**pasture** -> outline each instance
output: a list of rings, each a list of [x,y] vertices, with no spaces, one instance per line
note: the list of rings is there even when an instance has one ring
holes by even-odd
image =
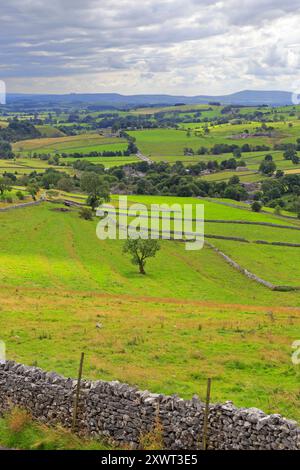
[[[184,198],[165,198],[134,196],[134,202],[143,202],[148,205],[155,202],[168,202],[180,204],[195,202],[194,204],[204,204],[205,218],[205,234],[210,242],[227,254],[242,266],[262,278],[277,285],[300,287],[300,273],[298,259],[300,253],[300,223],[296,220],[287,220],[283,217],[272,214],[258,214],[236,207],[226,207],[210,201]],[[270,243],[281,243],[298,244],[299,247],[275,246]],[[219,237],[234,237],[241,238],[245,241],[233,241],[217,238]],[[263,223],[272,224],[276,226],[259,225]],[[244,224],[236,223],[238,221],[244,222]],[[263,241],[267,244],[256,243]],[[246,225],[245,222],[252,222]],[[226,223],[217,222],[219,220]],[[279,268],[284,265],[284,269]]]
[[[206,377],[213,376],[212,401],[233,400],[237,405],[261,407],[267,412],[280,412],[289,417],[299,419],[299,370],[291,362],[291,343],[299,337],[300,324],[299,292],[274,292],[254,283],[232,268],[209,247],[195,253],[187,251],[181,242],[163,241],[159,254],[146,265],[147,275],[142,277],[122,252],[122,241],[109,240],[101,241],[95,236],[96,221],[85,221],[79,218],[77,211],[58,212],[56,204],[45,203],[40,206],[0,214],[2,230],[0,236],[0,292],[1,304],[0,317],[1,339],[6,341],[8,357],[29,364],[34,364],[75,377],[80,351],[86,352],[85,376],[93,378],[117,379],[159,392],[174,393],[190,398],[196,392],[204,399]],[[244,209],[205,201],[206,217],[233,220],[263,221],[296,226],[297,222],[279,218],[271,214],[256,214]],[[258,226],[242,226],[246,236],[250,239],[263,236],[271,240],[278,235],[284,239],[299,238],[298,231]],[[297,259],[298,248],[286,248],[285,271],[297,274],[295,262],[287,259]],[[168,198],[155,198],[132,196],[130,200],[147,203],[156,202],[168,202]],[[252,244],[248,244],[242,256],[252,258]],[[222,230],[223,224],[210,224],[209,231]],[[186,202],[190,199],[173,198],[173,202]],[[225,246],[231,250],[231,241],[221,241]]]
[[[82,153],[87,153],[95,151],[103,152],[104,151],[122,151],[127,149],[127,141],[116,137],[112,138],[108,138],[98,134],[80,134],[75,136],[53,137],[27,140],[16,142],[13,146],[14,151],[21,154],[28,153],[43,153],[47,154],[64,153],[68,154],[77,152]]]
[[[243,132],[246,127],[250,129],[258,126],[256,122],[251,124],[237,125],[227,124],[211,127],[209,134],[205,135],[203,131],[203,123],[199,129],[195,128],[189,135],[186,129],[155,129],[135,131],[130,131],[129,134],[136,138],[137,144],[143,154],[160,156],[169,155],[182,155],[185,147],[190,148],[196,151],[202,146],[209,148],[216,144],[224,143],[227,144],[236,144],[241,145],[246,142],[253,145],[270,145],[274,141],[278,141],[287,136],[279,125],[277,129],[278,135],[273,139],[266,137],[250,137],[241,141],[237,136]],[[287,132],[288,127],[284,130]]]
[[[215,160],[219,162],[232,157],[232,154],[212,155],[184,155],[184,148],[191,148],[195,153],[202,146],[209,149],[216,144],[242,145],[246,143],[254,146],[259,145],[268,145],[271,150],[260,152],[246,152],[242,154],[241,160],[245,161],[246,165],[252,172],[247,173],[251,182],[257,179],[253,175],[253,171],[257,171],[261,162],[267,153],[271,153],[278,169],[285,170],[300,170],[300,164],[295,165],[290,161],[283,159],[283,152],[272,150],[274,144],[292,142],[294,142],[300,131],[300,124],[298,121],[293,124],[293,127],[289,127],[289,123],[270,123],[274,128],[274,133],[273,137],[260,136],[252,136],[251,132],[255,133],[255,128],[258,127],[258,123],[254,122],[242,124],[232,124],[216,125],[209,127],[209,134],[204,134],[204,124],[193,123],[184,124],[181,129],[154,129],[131,131],[128,133],[135,138],[137,145],[143,154],[148,156],[155,161],[165,161],[170,162],[181,161],[186,165],[195,163],[198,161],[204,161]],[[246,129],[250,132],[250,138],[240,138]],[[248,180],[247,175],[244,180]]]

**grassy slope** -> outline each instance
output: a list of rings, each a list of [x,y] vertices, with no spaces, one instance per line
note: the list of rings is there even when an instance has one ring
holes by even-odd
[[[192,132],[188,137],[186,130],[162,129],[154,129],[148,130],[130,131],[129,134],[135,137],[142,152],[153,155],[182,155],[184,147],[190,147],[196,150],[202,146],[210,148],[215,144],[222,143],[242,145],[244,143],[248,143],[254,145],[270,145],[275,141],[280,140],[279,137],[284,138],[295,132],[295,130],[291,131],[278,126],[278,138],[272,139],[268,137],[253,137],[246,139],[233,139],[232,136],[241,133],[245,128],[254,129],[258,124],[253,122],[252,124],[236,125],[229,124],[212,127],[208,135],[196,135]],[[289,132],[291,134],[285,134]]]
[[[55,165],[50,166],[46,161],[42,161],[37,159],[27,158],[22,159],[18,159],[15,163],[15,160],[3,165],[3,161],[0,161],[0,175],[6,172],[14,173],[15,175],[19,177],[23,175],[30,175],[34,171],[41,173],[45,172],[46,170],[51,168],[69,174],[73,176],[74,172],[73,168],[66,166],[65,167],[61,166],[53,166]]]
[[[290,225],[295,223],[299,225],[300,221],[290,221],[272,214],[256,213],[249,210],[243,210],[243,204],[236,201],[224,200],[220,200],[223,201],[234,202],[235,205],[241,205],[241,208],[237,207],[224,206],[223,204],[218,204],[219,199],[214,200],[200,199],[196,198],[165,196],[153,196],[131,195],[127,197],[129,202],[140,202],[148,206],[152,203],[166,203],[172,205],[173,203],[184,204],[205,204],[205,219],[212,219],[235,220],[242,220],[258,222],[259,221],[277,223],[284,225]],[[112,202],[115,201],[113,197]]]
[[[204,398],[205,378],[213,375],[213,401],[231,399],[240,405],[261,407],[268,412],[279,411],[288,416],[300,419],[297,403],[299,370],[290,363],[291,344],[299,335],[299,301],[299,293],[284,293],[272,292],[251,282],[232,269],[208,248],[198,252],[186,252],[183,245],[165,241],[156,259],[149,262],[148,275],[142,278],[121,251],[121,242],[110,241],[100,242],[95,235],[95,222],[87,222],[79,219],[77,213],[61,213],[53,211],[53,205],[43,206],[0,215],[3,229],[1,233],[0,294],[1,305],[0,318],[1,338],[7,342],[8,357],[30,364],[34,364],[72,376],[76,375],[80,350],[86,350],[85,375],[94,378],[119,379],[156,391],[171,393],[177,392],[186,397],[198,391]],[[208,205],[211,214],[224,209],[221,205]],[[251,218],[259,215],[236,209]],[[96,322],[102,323],[102,328],[96,329]],[[260,214],[264,219],[274,217]]]
[[[218,240],[212,239],[212,243],[234,259],[244,267],[267,280],[276,284],[283,285],[300,286],[300,272],[298,260],[300,252],[300,248],[291,248],[276,246],[269,246],[240,243],[226,240]],[[153,202],[188,203],[192,201],[197,204],[204,203],[205,219],[216,220],[220,219],[271,223],[279,225],[290,225],[300,227],[300,223],[296,220],[290,220],[270,214],[257,214],[241,208],[225,206],[214,202],[203,200],[184,198],[177,198],[142,196],[131,196],[130,199],[136,202],[142,202],[149,205]],[[211,235],[215,235],[241,237],[251,242],[259,240],[275,242],[300,243],[300,231],[279,228],[267,227],[256,225],[222,224],[211,222],[205,222],[205,233]]]
[[[276,129],[276,134],[273,138],[263,137],[252,137],[245,139],[237,139],[232,137],[238,135],[246,129],[253,133],[255,129],[260,123],[250,123],[238,125],[227,124],[211,127],[208,135],[198,135],[193,132],[188,137],[185,130],[163,129],[158,129],[131,131],[129,134],[135,137],[139,148],[144,154],[149,155],[155,160],[162,160],[172,162],[179,160],[186,164],[191,164],[200,161],[216,160],[220,162],[225,159],[231,158],[233,154],[215,155],[189,156],[183,156],[184,147],[192,148],[195,152],[202,146],[210,148],[215,144],[222,143],[241,145],[245,143],[252,145],[268,145],[272,148],[274,143],[285,142],[295,142],[300,130],[300,122],[296,121],[292,128],[288,127],[288,123],[270,123]],[[246,162],[247,166],[252,172],[258,170],[260,163],[267,152],[251,152],[249,153],[244,153],[242,159]],[[295,165],[291,162],[283,159],[283,152],[271,151],[278,169],[300,171],[300,165]],[[190,127],[195,131],[203,129],[203,124],[191,123],[183,125],[187,128]],[[205,178],[220,180],[227,178],[226,172]],[[263,179],[259,174],[255,179],[250,173],[244,177],[246,181],[253,181]]]
[[[122,242],[111,240],[100,242],[95,235],[95,224],[79,220],[77,213],[64,214],[53,211],[54,207],[50,205],[39,208],[27,208],[22,212],[23,217],[17,217],[13,211],[2,215],[3,231],[1,236],[2,240],[0,275],[9,285],[19,285],[19,279],[22,278],[22,285],[29,287],[48,287],[87,290],[93,289],[114,294],[123,294],[183,298],[234,302],[238,291],[242,302],[247,302],[253,285],[245,282],[244,278],[230,268],[214,253],[209,249],[193,252],[186,251],[183,244],[164,241],[162,245],[162,253],[152,262],[146,284],[122,253]],[[256,302],[266,303],[272,297],[273,293],[266,293],[264,288],[256,288]],[[22,233],[21,243],[15,234]],[[222,279],[225,274],[227,282]],[[222,226],[218,226],[218,230],[222,230]],[[296,295],[293,301],[297,302]],[[248,212],[240,210],[243,214]],[[23,218],[26,217],[26,225]],[[191,271],[190,266],[195,267]]]

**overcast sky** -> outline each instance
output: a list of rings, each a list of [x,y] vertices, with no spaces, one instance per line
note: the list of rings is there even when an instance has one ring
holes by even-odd
[[[295,89],[295,82],[300,79],[300,0],[226,0],[222,1],[206,0],[11,0],[1,2],[0,19],[0,79],[6,80],[8,92],[48,92],[52,93],[85,92],[118,92],[128,94],[142,93],[197,94],[221,94],[246,89],[276,89],[289,91]]]

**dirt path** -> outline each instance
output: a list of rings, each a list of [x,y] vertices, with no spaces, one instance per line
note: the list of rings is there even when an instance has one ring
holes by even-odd
[[[139,151],[136,154],[136,155],[139,159],[148,163],[149,164],[155,163],[150,159],[150,158],[144,155]]]

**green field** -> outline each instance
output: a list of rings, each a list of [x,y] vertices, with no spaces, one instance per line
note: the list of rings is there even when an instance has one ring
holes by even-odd
[[[76,136],[52,137],[28,140],[16,142],[13,146],[14,152],[27,153],[43,153],[47,154],[64,153],[68,154],[77,152],[82,153],[87,153],[95,151],[122,151],[127,149],[127,141],[116,137],[114,138],[108,138],[98,134],[81,134]]]
[[[271,151],[243,153],[241,160],[245,161],[247,167],[250,171],[242,178],[249,182],[262,180],[261,175],[255,176],[254,172],[258,171],[260,163],[264,158],[266,153],[271,153],[278,169],[286,170],[296,172],[300,172],[300,164],[295,165],[290,161],[285,160],[282,152],[272,150],[274,143],[294,142],[299,135],[300,129],[300,124],[297,120],[291,129],[287,123],[270,123],[274,128],[274,137],[250,137],[246,139],[240,139],[239,136],[246,128],[251,134],[259,124],[255,122],[236,125],[231,124],[217,125],[210,127],[210,131],[208,135],[204,135],[203,130],[204,124],[192,123],[184,124],[185,129],[157,129],[130,131],[129,134],[135,138],[138,146],[142,153],[148,156],[155,161],[165,161],[170,162],[181,161],[186,165],[192,164],[202,161],[206,162],[210,160],[222,161],[232,157],[232,154],[212,155],[184,155],[184,148],[192,148],[195,152],[201,147],[211,148],[215,144],[233,144],[242,145],[245,143],[252,145],[267,145],[271,147]],[[221,174],[216,176],[216,180],[226,180],[226,176]],[[214,175],[210,175],[204,179],[211,180],[215,180]],[[188,128],[192,130],[189,136],[186,131]]]
[[[179,160],[185,165],[190,165],[201,161],[206,162],[210,160],[221,162],[232,157],[231,153],[219,155],[184,155],[184,148],[192,148],[195,153],[202,146],[209,149],[216,144],[235,144],[266,145],[270,146],[270,151],[243,153],[242,160],[246,163],[247,171],[227,172],[221,171],[203,176],[206,181],[227,181],[233,175],[239,176],[242,182],[260,182],[264,177],[258,173],[259,166],[266,153],[271,153],[277,168],[289,173],[300,173],[300,164],[295,164],[283,158],[283,151],[273,151],[274,144],[283,143],[295,143],[300,133],[299,107],[264,108],[246,107],[239,109],[240,120],[235,121],[233,113],[228,123],[222,124],[215,123],[213,119],[222,117],[222,107],[206,105],[181,105],[175,106],[142,108],[126,111],[115,111],[116,116],[123,117],[130,116],[142,116],[150,120],[154,119],[157,113],[163,113],[166,118],[178,117],[179,121],[177,125],[178,129],[170,128],[157,128],[151,129],[129,130],[128,134],[136,139],[136,143],[140,151],[151,158],[154,162],[161,161],[172,163]],[[17,155],[26,156],[31,156],[35,153],[49,154],[62,153],[69,154],[76,153],[87,154],[94,151],[102,152],[107,151],[124,151],[128,144],[125,139],[117,137],[108,137],[103,133],[88,132],[87,124],[81,122],[82,129],[78,135],[72,136],[65,135],[52,124],[45,124],[37,126],[43,137],[38,139],[25,140],[13,143],[13,149]],[[255,121],[247,121],[246,116],[259,110],[270,121],[265,124],[274,128],[271,136],[258,136],[254,134],[262,124]],[[129,156],[123,160],[118,157],[107,158],[95,157],[89,160],[95,163],[103,163],[108,168],[137,161],[136,156]],[[74,124],[68,121],[69,114],[64,111],[56,121],[66,126]],[[93,112],[88,114],[95,119],[101,119],[101,112]],[[20,119],[32,119],[32,115],[21,112]],[[42,120],[47,119],[49,113],[41,112],[38,117]],[[84,110],[80,110],[79,115],[83,119],[87,114]],[[69,157],[64,162],[69,164],[74,161]],[[7,121],[3,119],[1,123],[6,127]],[[245,137],[245,129],[249,134],[248,138]],[[201,122],[197,122],[200,113]],[[271,122],[276,118],[280,122]],[[204,133],[207,126],[209,133]],[[24,174],[29,174],[25,168]],[[245,115],[244,122],[240,122]],[[15,116],[12,112],[10,117]]]
[[[133,201],[143,202],[148,205],[157,201],[161,202],[184,203],[204,204],[205,221],[205,235],[212,236],[212,243],[240,264],[264,279],[277,285],[283,285],[300,287],[300,272],[298,260],[300,253],[300,222],[288,220],[269,214],[258,214],[234,207],[226,207],[210,201],[184,198],[171,198],[134,196]],[[299,244],[299,247],[269,246],[257,244],[257,241],[281,243]],[[216,239],[219,236],[243,238],[248,243],[235,241]],[[252,225],[230,223],[230,221],[245,221],[252,222]],[[261,223],[275,224],[276,227],[259,225]],[[228,223],[218,223],[214,220],[224,220]],[[284,270],[279,268],[284,265]],[[291,228],[284,228],[283,225]]]
[[[252,124],[235,125],[227,124],[211,127],[208,135],[199,134],[198,136],[194,131],[188,137],[186,130],[164,129],[157,129],[134,131],[130,131],[129,134],[136,138],[137,145],[145,155],[155,156],[182,155],[185,147],[191,148],[195,151],[202,146],[210,148],[215,144],[221,143],[242,145],[244,142],[254,145],[270,145],[274,142],[280,141],[286,139],[289,135],[293,136],[295,131],[299,130],[299,126],[290,130],[286,125],[274,123],[278,133],[276,138],[272,139],[268,137],[252,137],[245,139],[233,138],[238,135],[246,128],[250,130],[258,126],[257,122]],[[204,129],[202,124],[201,129]]]
[[[40,159],[27,157],[28,158],[19,158],[12,160],[0,160],[0,175],[6,172],[13,173],[17,176],[28,175],[35,171],[39,173],[43,173],[47,169],[51,168],[56,170],[65,172],[69,174],[74,174],[74,170],[70,167],[66,166],[66,167],[63,166],[49,165],[47,161],[41,160]]]
[[[147,276],[141,277],[122,251],[122,242],[113,240],[99,241],[95,234],[96,221],[88,222],[79,218],[75,209],[65,213],[56,211],[57,205],[45,203],[41,206],[1,213],[0,289],[1,305],[0,318],[1,338],[6,341],[8,358],[75,376],[81,350],[86,352],[85,376],[93,378],[117,379],[159,392],[177,393],[187,398],[197,392],[204,399],[206,377],[213,376],[212,401],[232,399],[237,405],[259,407],[268,412],[280,412],[292,418],[300,419],[297,395],[299,391],[299,369],[291,364],[291,344],[300,334],[300,305],[299,292],[274,292],[254,283],[232,268],[210,248],[195,252],[186,251],[181,242],[163,241],[158,256],[147,265]],[[206,218],[271,222],[281,224],[298,224],[270,214],[256,214],[242,208],[230,207],[205,201]],[[249,240],[261,235],[270,240],[278,235],[284,239],[299,238],[298,232],[282,228],[241,226]],[[276,257],[272,266],[279,272],[277,261],[285,264],[282,282],[289,271],[299,277],[295,263],[299,248],[287,248],[280,260]],[[233,253],[251,264],[253,244],[236,244],[240,252]],[[272,268],[268,247],[256,246],[260,251],[256,258],[268,257],[270,275]],[[150,204],[154,198],[132,196],[131,200]],[[210,223],[209,231],[223,231],[223,225]],[[222,248],[229,250],[236,246],[231,242],[222,240]],[[173,198],[173,202],[186,202],[190,199]],[[167,202],[169,198],[155,198],[155,202]],[[235,226],[227,224],[225,230],[235,230]],[[95,328],[100,321],[102,329]]]

